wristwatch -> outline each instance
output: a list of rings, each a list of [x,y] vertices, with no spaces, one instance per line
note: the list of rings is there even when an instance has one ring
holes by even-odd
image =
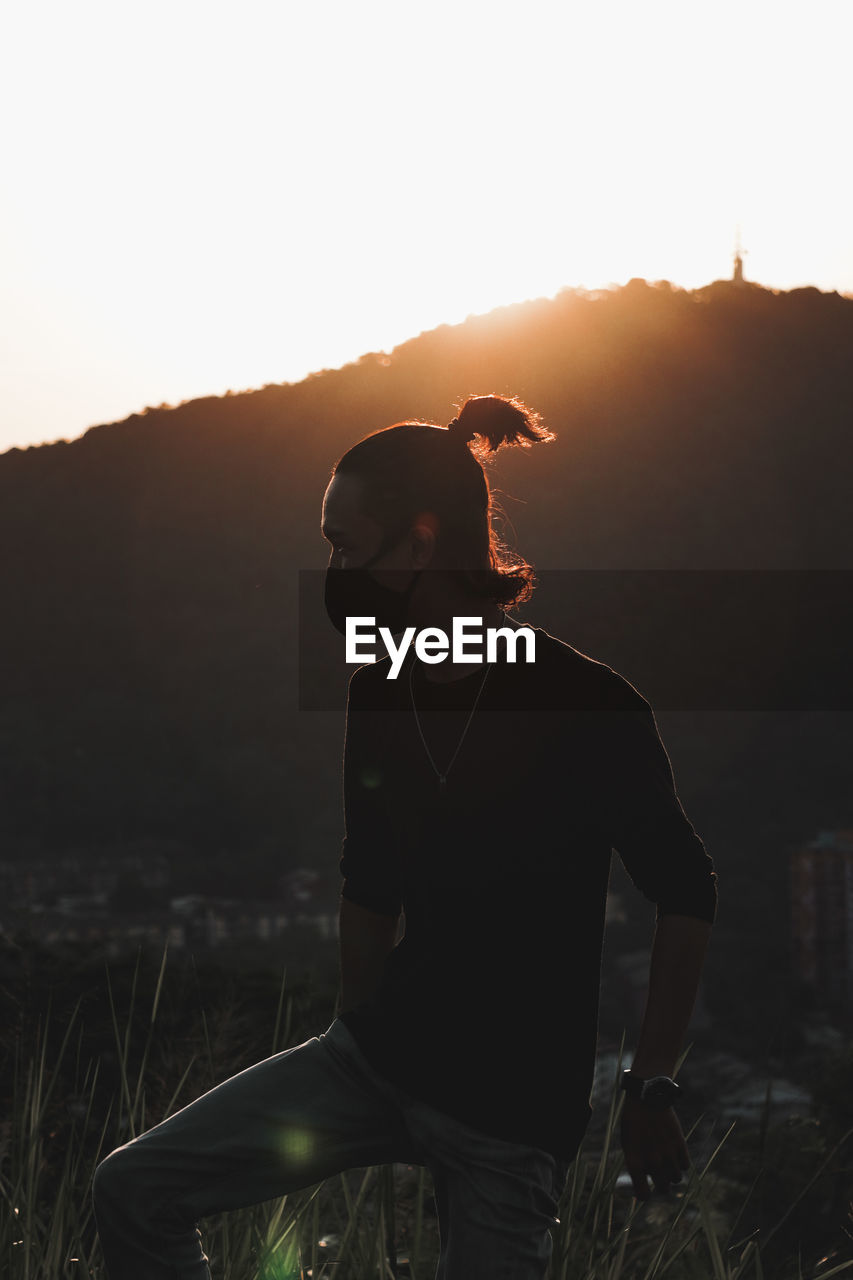
[[[668,1076],[656,1076],[645,1079],[633,1074],[629,1068],[622,1072],[620,1087],[630,1097],[637,1099],[653,1110],[665,1110],[673,1104],[681,1092],[679,1085]]]

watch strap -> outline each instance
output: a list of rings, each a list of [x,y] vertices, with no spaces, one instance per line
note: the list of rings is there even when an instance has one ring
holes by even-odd
[[[620,1087],[628,1096],[640,1101],[654,1109],[665,1109],[673,1104],[681,1091],[680,1086],[668,1076],[658,1076],[643,1078],[633,1074],[629,1068],[622,1072]]]

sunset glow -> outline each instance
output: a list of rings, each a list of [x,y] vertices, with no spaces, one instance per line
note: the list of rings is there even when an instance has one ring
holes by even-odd
[[[251,2],[239,7],[156,0],[143,10],[92,0],[71,6],[37,0],[11,11],[5,22],[1,75],[4,118],[15,123],[4,144],[1,448],[65,437],[152,405],[297,379],[500,304],[555,293],[563,286],[606,287],[639,276],[692,288],[730,275],[737,228],[746,247],[746,277],[779,289],[804,284],[853,292],[848,130],[851,9],[847,3],[714,5],[700,10],[673,3],[586,5],[535,3],[525,7],[472,3],[301,6]]]

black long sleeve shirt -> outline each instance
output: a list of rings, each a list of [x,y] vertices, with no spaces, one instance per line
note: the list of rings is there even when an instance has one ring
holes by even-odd
[[[343,776],[345,836],[340,864],[343,897],[392,918],[405,911],[405,934],[386,959],[375,996],[340,1015],[374,1069],[414,1096],[486,1133],[572,1157],[588,1123],[596,1047],[605,908],[612,850],[615,846],[634,884],[663,913],[690,915],[714,923],[718,898],[713,863],[683,810],[650,704],[622,675],[535,626],[535,663],[495,661],[443,791],[417,727],[408,680],[415,662],[413,693],[424,737],[438,769],[444,771],[459,742],[485,672],[483,667],[451,682],[429,681],[410,647],[397,680],[388,679],[389,657],[356,669],[349,681]]]

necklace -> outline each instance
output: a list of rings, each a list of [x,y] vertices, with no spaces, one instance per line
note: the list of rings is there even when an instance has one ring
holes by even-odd
[[[431,765],[439,780],[439,792],[442,796],[446,793],[447,776],[463,743],[481,695],[487,678],[493,664],[488,663],[476,697],[461,737],[452,757],[443,773],[437,767],[425,739],[415,703],[413,685],[413,677],[415,665],[415,658],[413,657],[409,674],[409,686],[413,710],[417,727],[425,750]]]

